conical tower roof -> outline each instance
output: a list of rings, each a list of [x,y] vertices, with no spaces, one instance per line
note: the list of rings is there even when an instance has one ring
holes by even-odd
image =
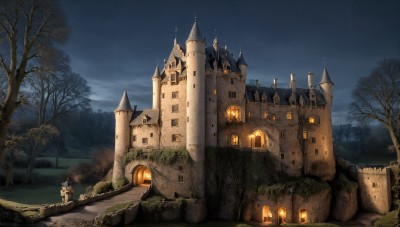
[[[322,77],[320,83],[321,84],[325,83],[329,83],[333,85],[334,84],[331,79],[327,71],[325,65],[324,67]]]
[[[157,65],[154,73],[154,74],[152,78],[157,78],[161,77],[160,74],[159,68]]]
[[[188,38],[186,42],[193,41],[203,41],[204,43],[204,39],[198,26],[197,27],[197,22],[194,23]]]
[[[119,104],[116,110],[114,111],[129,111],[133,112],[132,108],[131,107],[129,99],[126,90],[123,94]]]
[[[247,67],[247,62],[246,64],[244,57],[242,53],[242,51],[240,51],[238,60],[237,61],[237,65],[246,65]]]

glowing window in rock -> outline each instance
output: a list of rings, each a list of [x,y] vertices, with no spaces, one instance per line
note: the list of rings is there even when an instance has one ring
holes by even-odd
[[[292,120],[293,118],[292,112],[287,112],[287,120]]]
[[[231,135],[230,141],[230,145],[233,146],[238,146],[239,144],[239,139],[238,135]]]
[[[278,210],[278,224],[283,224],[285,223],[286,213],[286,209],[282,207],[281,206]]]
[[[241,110],[241,108],[240,107],[236,105],[231,105],[233,106],[228,107],[227,112],[227,120],[230,121],[240,121],[241,115],[240,116]]]
[[[269,207],[267,206],[263,206],[262,213],[262,222],[265,223],[272,223],[272,213]]]
[[[310,124],[314,124],[315,122],[315,117],[309,117],[309,122]]]
[[[299,214],[299,223],[306,223],[307,221],[307,213],[306,209],[300,209]]]
[[[145,166],[142,165],[136,166],[132,172],[133,182],[134,186],[136,186],[142,184],[151,184],[152,178],[151,172],[150,169]]]
[[[249,135],[250,141],[250,147],[253,148],[259,148],[266,147],[267,142],[267,138],[265,133],[264,132],[260,130],[256,130],[251,134]]]

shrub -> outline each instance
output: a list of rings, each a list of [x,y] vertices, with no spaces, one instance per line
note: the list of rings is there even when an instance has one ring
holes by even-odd
[[[160,164],[168,165],[172,165],[173,164],[179,160],[186,161],[188,160],[190,156],[187,150],[186,149],[176,150],[171,150],[165,149],[167,150],[158,150],[151,152],[149,158],[150,160]]]
[[[111,182],[107,182],[101,181],[97,183],[93,188],[93,193],[96,194],[100,194],[111,191],[113,187],[112,188],[112,184]]]
[[[129,183],[128,178],[127,180],[124,176],[123,178],[121,178],[112,183],[112,188],[115,190],[119,189],[123,187]]]
[[[53,163],[50,160],[46,159],[39,159],[35,161],[35,166],[33,167],[38,168],[50,168],[54,167]]]

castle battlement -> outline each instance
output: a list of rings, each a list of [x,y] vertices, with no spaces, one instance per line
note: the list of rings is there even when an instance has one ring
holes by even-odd
[[[390,169],[387,167],[358,167],[358,173],[365,174],[384,174],[386,175],[390,173]]]

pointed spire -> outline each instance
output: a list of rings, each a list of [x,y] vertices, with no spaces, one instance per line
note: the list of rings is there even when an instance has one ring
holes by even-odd
[[[240,49],[239,57],[237,61],[237,65],[246,65],[247,67],[247,64],[245,60],[241,50]]]
[[[174,47],[177,43],[177,33],[178,29],[176,25],[175,30],[174,43]]]
[[[116,110],[114,111],[129,111],[133,112],[132,108],[131,107],[129,99],[126,91],[124,91],[124,92],[121,99],[119,104]]]
[[[157,65],[154,73],[152,78],[159,78],[160,77],[160,73],[158,65]]]
[[[322,77],[320,83],[321,84],[325,83],[329,83],[333,85],[334,85],[334,84],[331,79],[327,71],[325,65],[324,67]]]
[[[200,41],[204,42],[205,41],[198,26],[197,27],[197,22],[194,23],[188,38],[186,42],[193,41]]]

